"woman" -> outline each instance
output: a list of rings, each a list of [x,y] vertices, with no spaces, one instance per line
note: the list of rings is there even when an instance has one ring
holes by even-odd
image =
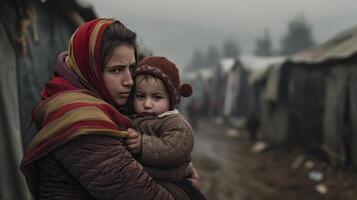
[[[126,130],[131,127],[131,123],[127,117],[121,115],[118,111],[126,102],[133,83],[131,71],[136,66],[136,34],[114,19],[97,19],[80,26],[72,36],[69,45],[68,54],[61,54],[55,67],[55,75],[47,82],[45,87],[41,92],[42,102],[33,110],[33,118],[36,124],[38,131],[24,156],[21,166],[34,199],[170,199],[174,199],[167,191],[157,184],[152,179],[135,160],[125,147],[123,141],[127,134]]]

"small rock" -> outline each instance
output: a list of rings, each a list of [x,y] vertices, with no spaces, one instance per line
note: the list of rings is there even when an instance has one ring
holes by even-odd
[[[312,161],[306,161],[304,165],[305,168],[308,169],[312,169],[315,165],[316,164]]]
[[[304,156],[297,156],[294,160],[291,166],[292,169],[298,169],[302,164],[304,160]]]
[[[257,142],[252,146],[251,151],[254,153],[259,153],[263,151],[267,148],[267,144],[263,142]]]
[[[323,174],[319,171],[311,171],[308,176],[309,176],[310,180],[312,180],[318,182],[322,180],[323,178]]]
[[[233,126],[237,128],[241,128],[245,127],[246,122],[245,118],[239,117],[240,118],[234,117],[230,117],[228,120]]]
[[[239,136],[239,131],[236,129],[230,128],[232,129],[228,129],[226,132],[226,136],[231,138],[235,138]]]
[[[322,183],[315,186],[315,190],[320,194],[323,195],[327,193],[328,192],[328,188],[323,184]]]

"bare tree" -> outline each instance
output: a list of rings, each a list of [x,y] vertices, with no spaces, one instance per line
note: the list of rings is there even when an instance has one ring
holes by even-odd
[[[298,16],[290,21],[288,24],[288,28],[287,32],[284,36],[281,41],[281,53],[285,55],[291,55],[296,53],[300,51],[311,47],[315,45],[312,34],[312,29],[310,25],[308,24],[303,16]]]
[[[190,61],[188,65],[187,70],[191,70],[203,67],[205,65],[205,61],[203,60],[205,60],[204,56],[201,52],[200,50],[196,49],[195,49],[192,55],[191,61]]]
[[[216,66],[219,64],[220,57],[220,53],[218,49],[215,46],[211,45],[209,47],[208,45],[205,61],[207,66],[211,67]]]
[[[271,56],[273,54],[272,49],[272,44],[268,28],[265,28],[263,37],[257,39],[256,41],[256,45],[255,49],[254,54],[260,56]]]
[[[232,38],[228,39],[224,42],[223,47],[223,57],[228,57],[235,58],[239,57],[240,51],[239,45],[232,39],[230,39]]]

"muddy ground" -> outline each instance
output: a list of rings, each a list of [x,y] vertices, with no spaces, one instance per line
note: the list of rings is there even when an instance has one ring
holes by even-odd
[[[303,154],[297,151],[287,151],[280,149],[268,149],[262,152],[258,153],[251,151],[254,143],[248,139],[244,130],[237,131],[228,125],[219,125],[210,120],[201,120],[195,132],[195,145],[193,155],[193,162],[200,176],[201,180],[202,190],[208,200],[275,200],[279,199],[298,200],[316,200],[320,199],[335,200],[353,200],[357,199],[357,172],[350,169],[337,170],[323,162]],[[308,176],[311,171],[321,172],[322,176],[316,178],[322,180],[313,180]]]

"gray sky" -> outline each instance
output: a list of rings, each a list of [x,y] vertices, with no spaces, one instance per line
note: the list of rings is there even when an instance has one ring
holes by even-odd
[[[296,16],[303,15],[308,22],[312,26],[314,39],[320,43],[325,41],[342,31],[357,25],[357,0],[220,0],[213,1],[207,0],[101,0],[84,0],[92,4],[99,17],[113,17],[120,20],[129,28],[138,34],[140,43],[153,50],[155,55],[165,56],[174,61],[180,67],[188,63],[192,56],[192,52],[196,49],[206,52],[206,48],[210,45],[214,45],[221,50],[225,38],[232,38],[237,41],[244,53],[251,53],[254,49],[256,38],[262,36],[265,27],[269,28],[274,48],[278,48],[280,44],[280,39],[287,29],[287,23]]]

